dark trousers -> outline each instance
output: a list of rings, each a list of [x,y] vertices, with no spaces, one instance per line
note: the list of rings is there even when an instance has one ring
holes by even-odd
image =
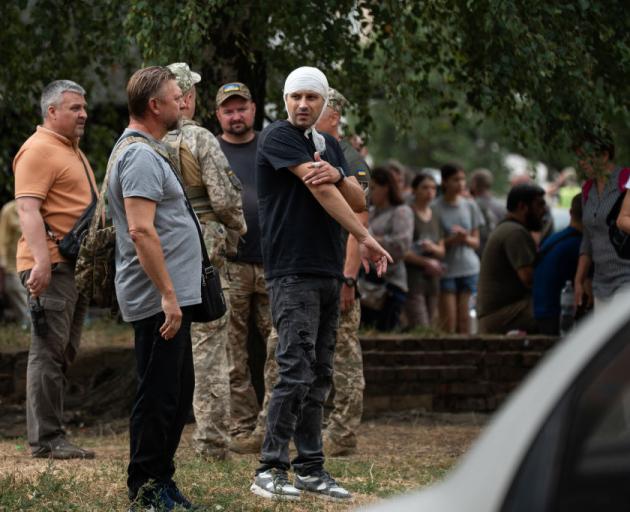
[[[373,327],[380,331],[391,331],[400,326],[400,318],[402,311],[407,299],[407,293],[396,286],[387,283],[387,296],[382,310],[376,310],[362,306],[361,311],[361,318],[362,324],[368,327]]]
[[[191,314],[190,307],[184,307],[181,327],[174,338],[167,341],[160,336],[159,329],[164,321],[164,313],[159,313],[148,318],[132,322],[135,335],[135,351],[138,381],[138,385],[130,419],[130,462],[128,468],[128,485],[130,498],[134,500],[140,487],[151,480],[158,486],[168,484],[171,480],[175,471],[174,456],[191,407],[194,388],[194,374],[190,331],[191,323]]]
[[[296,474],[306,475],[323,468],[322,429],[323,405],[330,391],[332,382],[334,350],[339,316],[339,282],[336,278],[294,275],[274,279],[268,283],[273,321],[279,335],[276,356],[280,374],[269,401],[266,433],[262,448],[260,472],[272,468],[289,469],[289,441],[293,439],[298,455],[291,463]]]
[[[79,349],[84,318],[87,311],[87,302],[77,291],[74,275],[74,267],[66,262],[52,265],[51,282],[40,298],[40,303],[45,312],[47,331],[46,336],[39,336],[32,328],[32,339],[29,351],[27,370],[26,407],[28,440],[34,454],[49,443],[64,436],[63,417],[64,389],[67,383],[66,374],[68,368],[75,359]],[[30,270],[21,273],[21,282],[25,285],[30,276]],[[29,298],[29,307],[35,303],[34,299]]]

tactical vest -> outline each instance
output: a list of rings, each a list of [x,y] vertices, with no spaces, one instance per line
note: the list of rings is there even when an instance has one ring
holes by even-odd
[[[183,140],[183,136],[180,130],[175,132],[170,132],[165,136],[164,140],[168,145],[171,158],[175,165],[175,169],[184,184],[186,193],[195,212],[202,222],[210,220],[218,220],[212,209],[206,189],[201,178],[201,169],[196,159],[188,147]]]

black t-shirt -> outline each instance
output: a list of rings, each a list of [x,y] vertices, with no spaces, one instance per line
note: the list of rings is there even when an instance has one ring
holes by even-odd
[[[253,140],[243,144],[235,144],[225,141],[219,136],[218,141],[231,167],[241,182],[243,188],[242,195],[244,215],[247,226],[247,233],[242,237],[235,260],[250,263],[262,263],[261,237],[258,213],[258,205],[256,185],[256,154],[259,137],[257,132]]]
[[[287,168],[314,160],[315,147],[311,137],[306,138],[302,130],[284,120],[274,122],[265,128],[260,136],[257,157],[257,184],[264,267],[267,280],[293,274],[310,274],[326,276],[342,277],[344,255],[340,241],[341,227],[325,210],[314,197],[305,184]],[[334,138],[322,133],[326,141],[326,151],[321,155],[322,159],[347,172],[348,168],[339,144]]]

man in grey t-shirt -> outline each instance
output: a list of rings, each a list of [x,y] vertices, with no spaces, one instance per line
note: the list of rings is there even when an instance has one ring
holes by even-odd
[[[182,94],[173,74],[166,68],[155,66],[138,70],[129,80],[127,87],[130,124],[117,143],[110,157],[109,197],[112,217],[117,232],[116,269],[116,291],[123,318],[132,323],[134,329],[138,384],[130,421],[130,459],[127,484],[130,498],[146,508],[171,510],[177,505],[190,508],[190,502],[182,495],[173,481],[174,467],[173,459],[192,403],[194,377],[190,331],[193,305],[200,303],[201,263],[201,245],[194,219],[187,209],[183,190],[168,161],[168,154],[159,141],[170,130],[176,127],[180,116]]]

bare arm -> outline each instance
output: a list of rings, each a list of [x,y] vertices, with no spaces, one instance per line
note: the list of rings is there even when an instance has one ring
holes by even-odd
[[[592,264],[592,259],[590,255],[583,253],[579,255],[578,265],[575,277],[574,284],[575,302],[576,306],[582,306],[584,294],[587,296],[587,303],[586,305],[590,307],[593,303],[593,298],[591,280],[589,277],[589,271]]]
[[[320,158],[319,153],[314,154],[315,162],[305,164],[309,166],[309,171],[303,178],[304,182],[309,185],[335,184],[353,211],[358,213],[366,211],[366,204],[364,191],[358,181],[354,176],[342,179],[339,170]]]
[[[27,244],[33,256],[35,262],[26,285],[29,292],[33,297],[37,297],[44,293],[50,282],[51,276],[51,263],[44,223],[40,210],[43,200],[35,197],[22,197],[17,199],[17,205],[21,228]]]
[[[630,193],[626,192],[619,215],[616,221],[617,226],[626,233],[630,233]]]
[[[516,270],[518,276],[520,280],[526,288],[530,289],[533,284],[534,268],[530,266],[525,266],[527,267],[522,267]]]
[[[358,275],[361,265],[361,259],[359,247],[359,243],[353,235],[349,235],[346,247],[346,256],[344,264],[344,276],[356,279]],[[355,289],[349,287],[344,283],[341,288],[341,294],[340,307],[342,311],[346,311],[351,307],[355,300]],[[356,214],[363,226],[367,227],[368,223],[368,211]]]
[[[181,324],[182,312],[178,305],[174,287],[167,269],[161,244],[154,223],[156,208],[156,203],[147,199],[135,197],[124,198],[124,203],[129,229],[130,236],[135,246],[139,261],[144,271],[155,285],[162,297],[162,308],[165,314],[165,321],[160,330],[161,336],[167,340],[172,338],[177,332]]]
[[[328,183],[317,185],[304,182],[308,189],[327,212],[332,217],[344,228],[358,240],[362,264],[367,271],[369,261],[375,264],[378,276],[386,271],[388,261],[392,262],[391,257],[374,239],[352,210],[336,186]],[[305,176],[310,172],[309,162],[290,168],[290,171],[303,181]]]

